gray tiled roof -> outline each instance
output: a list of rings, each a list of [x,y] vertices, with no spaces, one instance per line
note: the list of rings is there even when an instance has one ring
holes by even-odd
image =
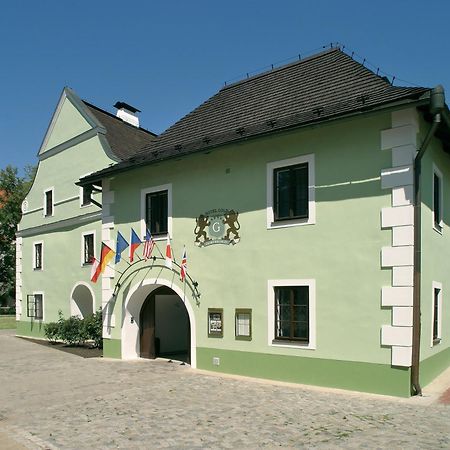
[[[106,138],[113,153],[121,160],[125,160],[137,154],[139,150],[148,145],[156,138],[156,135],[142,128],[138,128],[107,112],[85,101],[83,101],[90,111],[103,126],[107,130]]]
[[[99,173],[100,175],[185,154],[203,150],[246,138],[331,119],[347,114],[367,111],[374,108],[400,101],[418,99],[430,89],[419,87],[402,87],[392,86],[388,80],[377,75],[353,59],[337,47],[320,53],[303,60],[275,69],[225,87],[161,134],[153,141],[145,145],[133,157]]]

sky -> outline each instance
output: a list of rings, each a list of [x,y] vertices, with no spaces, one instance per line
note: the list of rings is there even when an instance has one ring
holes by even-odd
[[[9,164],[23,171],[23,166],[37,164],[37,154],[63,88],[68,85],[83,99],[111,112],[116,101],[124,101],[141,110],[141,126],[159,134],[216,92],[228,81],[235,81],[268,69],[272,63],[278,66],[293,60],[300,54],[305,56],[319,51],[332,43],[338,43],[355,56],[390,75],[396,85],[444,86],[450,99],[450,42],[448,38],[450,7],[448,0],[371,1],[293,0],[231,0],[227,1],[201,0],[138,0],[132,1],[100,0],[16,0],[2,3],[0,14],[0,96],[4,104],[0,111],[0,169]]]

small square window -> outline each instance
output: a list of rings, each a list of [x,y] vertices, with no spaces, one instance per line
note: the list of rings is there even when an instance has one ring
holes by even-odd
[[[92,233],[88,234],[84,234],[83,237],[83,264],[92,264],[94,259],[95,254],[94,253],[94,235],[95,234]]]
[[[91,189],[86,187],[82,187],[81,190],[81,206],[87,206],[91,205],[91,199],[92,191]]]
[[[243,340],[251,340],[252,336],[252,309],[236,309],[235,314],[235,335],[236,339]]]
[[[43,244],[42,242],[40,243],[36,243],[34,244],[33,265],[33,269],[36,270],[42,270],[43,266]]]
[[[223,337],[223,309],[208,309],[208,337]]]

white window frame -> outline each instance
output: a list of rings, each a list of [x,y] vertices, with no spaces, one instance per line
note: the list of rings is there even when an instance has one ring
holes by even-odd
[[[54,193],[55,189],[54,187],[52,187],[45,189],[43,192],[43,217],[53,217],[55,214],[55,197]],[[52,213],[51,215],[47,215],[47,210],[46,193],[48,192],[52,192]]]
[[[433,164],[432,179],[432,223],[433,229],[442,234],[443,226],[443,216],[444,214],[443,209],[444,205],[443,198],[443,177],[442,173],[435,164]],[[438,178],[440,187],[439,198],[439,210],[440,214],[438,227],[436,227],[434,216],[435,205],[434,204],[434,178],[435,174]]]
[[[431,347],[438,345],[442,339],[442,305],[443,301],[442,298],[443,296],[442,283],[434,281],[432,283],[432,291],[431,314]],[[435,289],[439,289],[438,304],[438,324],[437,337],[438,341],[436,342],[434,341],[433,336],[434,314],[434,301]]]
[[[277,280],[268,280],[268,344],[270,347],[289,348],[312,350],[316,350],[316,284],[315,279],[279,279]],[[302,342],[295,343],[291,341],[286,343],[279,341],[275,341],[275,287],[290,287],[293,286],[308,286],[309,290],[309,339],[308,343]]]
[[[306,225],[311,225],[316,223],[315,196],[315,154],[309,154],[272,162],[267,164],[267,178],[266,182],[267,186],[267,204],[266,208],[267,222],[267,229],[272,229]],[[280,221],[275,221],[274,218],[274,209],[273,211],[274,201],[273,194],[274,188],[273,184],[274,180],[274,170],[278,168],[296,165],[306,163],[308,164],[308,217],[303,219],[291,219]]]
[[[44,322],[45,320],[45,307],[44,309],[45,297],[44,292],[40,291],[36,291],[32,293],[33,296],[37,295],[41,295],[42,297],[42,318],[34,318],[32,319],[40,322]],[[28,308],[28,305],[27,306]]]
[[[94,255],[95,258],[97,258],[96,245],[96,234],[95,230],[91,230],[91,231],[82,232],[81,237],[81,251],[80,258],[81,265],[82,267],[86,266],[91,267],[92,265],[84,262],[84,240],[86,235],[93,235]]]
[[[32,266],[33,270],[37,271],[41,271],[44,270],[44,242],[42,241],[35,241],[34,243],[33,241],[32,252],[33,250],[32,259]],[[36,245],[38,245],[41,244],[41,267],[39,268],[36,267]]]
[[[146,215],[146,195],[156,192],[161,191],[167,190],[168,194],[168,233],[171,239],[173,237],[172,228],[172,183],[151,187],[146,188],[141,190],[141,211],[140,228],[141,234],[140,238],[143,239],[146,234],[146,225],[145,221]],[[155,241],[168,239],[166,234],[162,236],[155,236],[154,239]]]

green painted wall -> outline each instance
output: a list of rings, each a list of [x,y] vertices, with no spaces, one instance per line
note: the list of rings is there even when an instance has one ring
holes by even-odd
[[[40,338],[44,338],[44,323],[41,321],[33,321],[29,320],[25,317],[23,317],[23,320],[16,322],[17,326],[16,331],[16,335],[21,336],[26,336]]]
[[[105,357],[119,359],[121,358],[121,341],[117,339],[103,339],[103,356]]]
[[[207,370],[275,380],[353,390],[405,397],[409,397],[409,369],[393,368],[389,365],[321,359],[295,358],[287,356],[206,348],[197,348],[198,368]],[[220,358],[220,366],[212,364],[213,357]]]
[[[53,128],[45,146],[41,151],[41,154],[46,151],[81,134],[86,131],[92,128],[86,120],[82,116],[71,102],[70,100],[66,98],[63,103]]]
[[[390,285],[391,270],[380,269],[380,249],[390,244],[391,232],[380,228],[380,210],[390,204],[390,192],[381,190],[380,169],[391,166],[391,154],[380,150],[380,130],[390,128],[390,114],[379,114],[364,118],[339,122],[228,146],[207,154],[199,154],[138,169],[117,176],[110,182],[116,198],[111,212],[115,219],[114,237],[117,230],[128,236],[130,225],[140,232],[140,190],[172,182],[173,194],[173,246],[176,257],[180,258],[183,246],[187,247],[190,275],[198,281],[201,294],[200,307],[195,307],[198,347],[298,357],[390,364],[391,350],[380,346],[380,326],[391,322],[391,312],[380,307],[381,286]],[[316,225],[266,230],[266,163],[309,153],[315,153],[316,177]],[[317,289],[317,350],[268,346],[267,303],[267,279],[304,279],[315,278]],[[195,218],[202,213],[215,208],[227,208],[239,211],[241,242],[234,246],[214,246],[199,248],[194,245]],[[253,312],[253,338],[250,342],[234,340],[234,308],[251,308]],[[224,307],[225,330],[223,339],[207,338],[207,310],[212,307]],[[137,274],[133,280],[123,285],[114,311],[117,324],[121,321],[123,293],[145,276],[154,278],[158,272],[154,269],[146,274]],[[165,268],[159,276],[178,283],[177,278]],[[113,329],[113,338],[120,339],[120,326]],[[124,269],[127,264],[121,263],[118,270]],[[164,250],[165,240],[159,247]]]
[[[421,361],[421,383],[426,384],[441,371],[450,366],[450,308],[448,307],[450,295],[450,285],[449,281],[450,263],[450,156],[443,151],[441,142],[435,138],[431,143],[423,159],[422,168],[423,185],[422,194],[422,264],[421,299]],[[433,226],[433,163],[442,174],[443,190],[443,226],[441,232],[436,231]],[[432,281],[440,282],[442,286],[442,341],[436,345],[432,345],[433,290]]]

